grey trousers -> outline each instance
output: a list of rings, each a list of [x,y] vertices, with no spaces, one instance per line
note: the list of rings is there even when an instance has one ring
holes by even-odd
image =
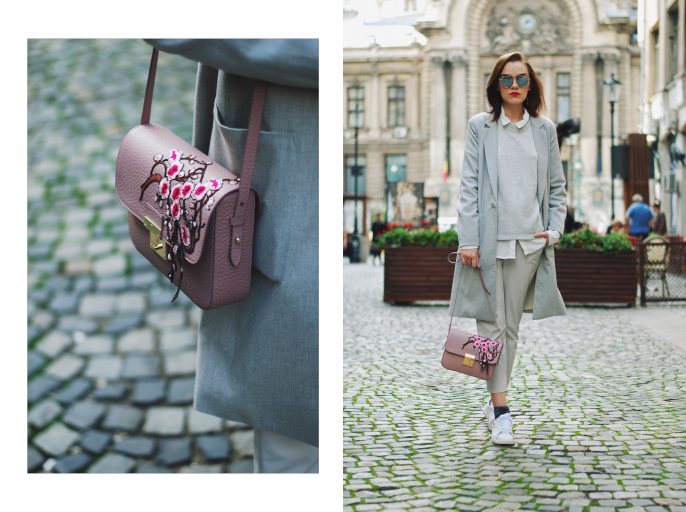
[[[305,443],[283,435],[264,430],[254,429],[254,461],[255,473],[318,473],[318,447]]]
[[[477,320],[477,334],[493,339],[501,339],[504,343],[499,361],[491,378],[486,381],[488,392],[493,393],[507,391],[514,364],[519,336],[519,328],[524,306],[524,302],[528,288],[536,272],[543,248],[529,254],[525,255],[519,243],[516,243],[516,259],[496,259],[496,322]]]

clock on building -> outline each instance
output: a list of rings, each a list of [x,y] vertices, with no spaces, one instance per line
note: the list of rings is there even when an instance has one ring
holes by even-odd
[[[519,15],[518,22],[519,30],[525,33],[530,33],[535,29],[537,25],[537,21],[536,17],[533,13],[529,12],[524,12]]]

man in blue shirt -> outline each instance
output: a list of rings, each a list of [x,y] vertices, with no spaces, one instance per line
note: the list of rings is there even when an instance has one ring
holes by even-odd
[[[625,223],[630,224],[629,235],[637,237],[641,241],[646,237],[650,229],[650,223],[655,216],[650,207],[643,202],[643,197],[639,194],[634,194],[632,198],[632,204],[625,213]]]

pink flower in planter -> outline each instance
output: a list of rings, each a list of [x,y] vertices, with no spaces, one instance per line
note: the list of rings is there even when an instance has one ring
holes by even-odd
[[[171,211],[172,217],[176,220],[180,219],[181,210],[178,201],[176,201],[172,203]]]
[[[185,199],[189,197],[190,196],[193,189],[193,184],[191,183],[186,183],[182,185],[181,190],[181,197]]]
[[[178,184],[171,189],[171,199],[174,201],[178,201],[180,198],[182,194],[182,185]]]
[[[180,229],[182,241],[183,245],[187,247],[190,245],[191,239],[190,231],[186,224],[182,222],[180,225]]]
[[[205,195],[207,191],[208,186],[202,183],[200,183],[195,186],[195,188],[193,192],[193,197],[197,200],[202,199]]]
[[[207,182],[207,186],[212,190],[216,190],[220,189],[222,185],[222,181],[221,181],[217,179],[211,179]]]
[[[170,189],[169,182],[166,178],[162,178],[159,184],[159,191],[161,198],[166,199],[169,195]]]

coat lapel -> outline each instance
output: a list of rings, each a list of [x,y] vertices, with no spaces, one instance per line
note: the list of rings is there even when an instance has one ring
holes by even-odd
[[[547,184],[547,177],[548,155],[549,151],[548,144],[547,135],[544,124],[541,118],[531,116],[530,120],[532,123],[532,130],[537,156],[537,196],[540,208],[542,207],[545,195],[545,188]]]
[[[498,197],[497,191],[498,159],[498,137],[497,120],[496,122],[486,119],[484,127],[484,146],[486,158],[486,168],[490,181],[494,198]]]

